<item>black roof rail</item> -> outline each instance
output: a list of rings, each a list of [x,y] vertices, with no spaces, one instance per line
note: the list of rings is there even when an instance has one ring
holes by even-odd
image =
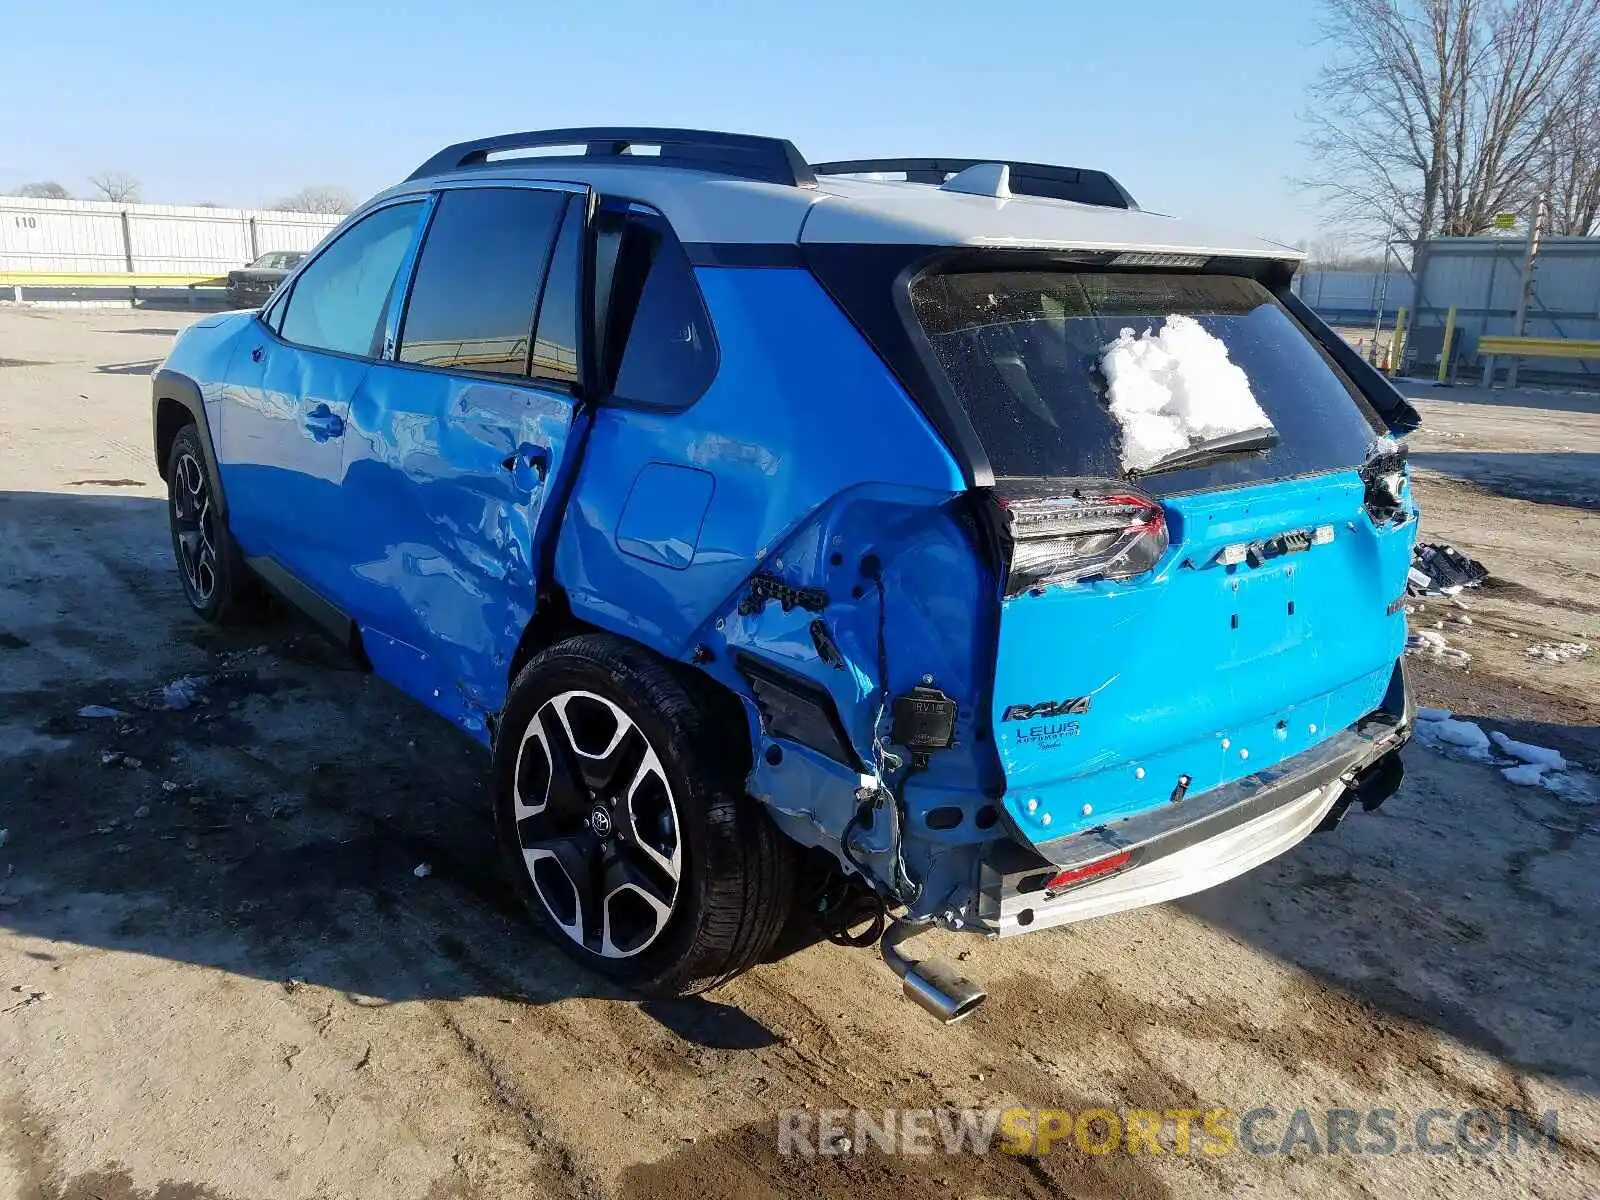
[[[582,153],[527,155],[528,161],[569,163],[624,158],[629,166],[664,166],[707,171],[728,176],[799,187],[815,187],[816,181],[812,170],[794,146],[786,139],[712,131],[635,127],[588,127],[504,134],[451,145],[434,155],[407,178],[413,180],[486,165],[490,154],[506,155],[552,147],[582,147]],[[630,154],[635,147],[654,147],[659,154]]]
[[[1060,199],[1106,207],[1137,210],[1139,206],[1117,180],[1103,171],[997,159],[942,158],[889,158],[853,160],[815,164],[810,168],[815,175],[830,175],[872,173],[901,173],[908,182],[943,184],[949,176],[981,163],[1001,163],[1009,168],[1009,186],[1014,193]]]

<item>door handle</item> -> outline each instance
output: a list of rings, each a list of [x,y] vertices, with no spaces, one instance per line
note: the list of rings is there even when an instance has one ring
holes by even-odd
[[[539,485],[545,480],[548,470],[550,458],[550,451],[547,447],[531,446],[524,446],[515,453],[506,457],[502,463],[503,468],[512,472],[515,483],[530,488]],[[526,480],[529,473],[534,477],[531,481]]]
[[[323,442],[343,435],[346,427],[343,418],[331,411],[326,404],[318,404],[306,417],[305,426],[316,441]]]

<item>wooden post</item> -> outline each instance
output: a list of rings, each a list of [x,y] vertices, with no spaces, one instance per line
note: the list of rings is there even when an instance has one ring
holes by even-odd
[[[1448,382],[1447,375],[1450,365],[1451,353],[1454,339],[1457,313],[1457,307],[1453,305],[1448,309],[1436,382],[1442,385]]]
[[[1393,333],[1391,338],[1389,360],[1389,373],[1396,376],[1402,371],[1404,342],[1406,331],[1407,309],[1402,306],[1397,309],[1397,315]]]

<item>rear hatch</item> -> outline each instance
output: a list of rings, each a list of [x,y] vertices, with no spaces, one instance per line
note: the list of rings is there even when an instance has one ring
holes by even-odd
[[[911,281],[912,312],[992,465],[994,518],[1006,566],[992,701],[995,741],[1006,776],[1005,806],[1015,828],[1036,845],[1205,792],[1307,749],[1378,707],[1404,645],[1403,591],[1415,526],[1403,471],[1382,422],[1351,382],[1269,290],[1249,277],[1188,272],[1044,269],[926,273]]]

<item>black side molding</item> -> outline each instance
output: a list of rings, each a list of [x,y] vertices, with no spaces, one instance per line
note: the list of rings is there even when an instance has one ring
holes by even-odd
[[[273,592],[304,614],[350,652],[363,667],[369,666],[362,644],[359,628],[350,616],[293,575],[273,558],[266,556],[246,557],[245,564],[254,575]]]
[[[178,429],[191,422],[197,427],[202,454],[214,488],[219,515],[226,519],[228,508],[206,411],[198,385],[188,377],[166,369],[160,369],[152,377],[152,446],[158,472],[164,481],[167,476],[167,452]]]

